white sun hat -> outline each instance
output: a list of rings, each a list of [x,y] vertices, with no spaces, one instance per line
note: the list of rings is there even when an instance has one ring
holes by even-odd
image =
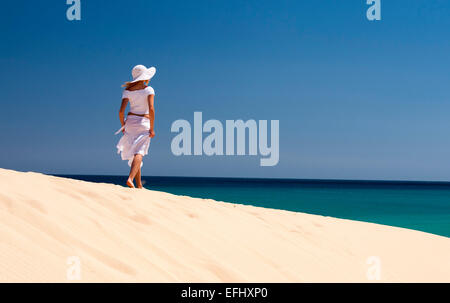
[[[154,76],[156,72],[156,68],[154,67],[147,68],[143,65],[136,65],[132,70],[132,74],[133,80],[127,83],[133,83],[138,81],[149,80]]]

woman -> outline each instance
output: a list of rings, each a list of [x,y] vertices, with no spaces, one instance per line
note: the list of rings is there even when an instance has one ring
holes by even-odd
[[[150,143],[150,138],[155,137],[154,126],[155,111],[154,108],[154,91],[152,87],[148,86],[150,80],[156,72],[155,67],[147,68],[142,65],[138,65],[133,68],[132,72],[133,80],[124,84],[125,89],[123,93],[119,116],[122,127],[116,134],[122,131],[123,135],[117,145],[118,153],[121,153],[122,160],[128,160],[128,163],[131,168],[126,184],[131,188],[135,188],[133,180],[136,180],[136,187],[142,188],[141,174],[142,158],[147,154]],[[124,118],[125,110],[128,103],[130,103],[130,109],[125,122]]]

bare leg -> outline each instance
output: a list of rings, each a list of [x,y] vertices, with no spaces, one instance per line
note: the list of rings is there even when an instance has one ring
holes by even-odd
[[[142,160],[142,155],[138,154],[136,154],[132,162],[130,172],[129,177],[127,181],[127,185],[130,187],[134,188],[133,181],[133,180],[138,172],[139,172]]]
[[[139,169],[135,177],[136,184],[137,188],[141,188],[139,189],[143,188],[141,178],[141,169],[139,166]]]

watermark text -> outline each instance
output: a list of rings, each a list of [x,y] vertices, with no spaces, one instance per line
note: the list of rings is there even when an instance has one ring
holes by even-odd
[[[183,155],[187,156],[194,155],[199,156],[204,154],[208,156],[216,155],[221,156],[246,155],[255,156],[259,154],[262,158],[260,160],[260,166],[274,166],[278,164],[279,160],[279,120],[270,120],[270,146],[268,135],[268,120],[256,120],[225,120],[225,130],[221,121],[212,119],[203,123],[202,112],[194,112],[194,125],[193,130],[189,121],[181,119],[173,122],[170,131],[178,134],[173,139],[171,145],[171,150],[174,155],[179,156]],[[209,134],[203,139],[204,133]]]

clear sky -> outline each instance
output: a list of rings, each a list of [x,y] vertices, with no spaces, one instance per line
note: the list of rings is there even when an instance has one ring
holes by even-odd
[[[1,96],[0,167],[26,171],[36,171],[59,174],[128,174],[128,166],[116,153],[115,146],[120,137],[112,135],[120,126],[118,116],[123,82],[129,80],[131,68],[137,64],[157,67],[157,75],[150,81],[156,93],[156,136],[144,161],[143,175],[367,179],[450,180],[450,2],[443,0],[382,0],[382,21],[369,22],[366,17],[366,0],[220,1],[106,1],[82,0],[81,21],[67,21],[65,0],[47,1],[2,1],[1,6],[0,82]],[[179,119],[193,120],[193,111],[202,111],[204,119],[280,120],[280,161],[276,167],[259,167],[259,156],[210,157],[204,156],[177,157],[171,154],[170,143],[174,135],[169,129],[173,121]]]

